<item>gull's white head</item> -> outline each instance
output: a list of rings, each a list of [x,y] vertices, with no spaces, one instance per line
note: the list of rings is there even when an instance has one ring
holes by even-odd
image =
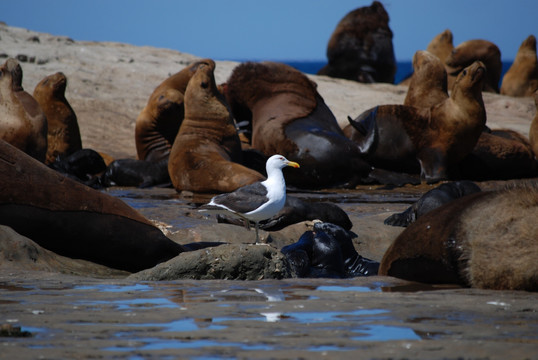
[[[266,168],[268,175],[270,171],[270,169],[282,169],[287,166],[292,166],[290,167],[298,168],[300,167],[298,163],[291,161],[287,160],[284,156],[280,155],[277,154],[272,156],[267,160],[266,164]]]

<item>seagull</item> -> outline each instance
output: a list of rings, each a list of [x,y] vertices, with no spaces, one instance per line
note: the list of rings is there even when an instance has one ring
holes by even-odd
[[[282,170],[284,167],[289,166],[296,168],[300,167],[298,163],[287,160],[283,155],[273,155],[266,161],[267,180],[260,182],[256,182],[239,188],[233,192],[217,195],[212,198],[210,202],[200,207],[198,211],[224,214],[243,219],[248,227],[250,221],[255,223],[256,237],[256,244],[259,244],[259,222],[270,218],[277,214],[284,206],[286,199],[286,186]]]

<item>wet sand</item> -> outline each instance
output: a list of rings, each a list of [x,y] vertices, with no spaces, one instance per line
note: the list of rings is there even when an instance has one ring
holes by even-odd
[[[126,359],[226,359],[233,358],[256,359],[338,358],[384,359],[536,359],[538,355],[538,305],[536,295],[524,292],[492,291],[415,284],[386,277],[359,278],[338,280],[322,279],[300,279],[257,281],[185,281],[136,283],[124,280],[101,280],[39,273],[12,274],[0,273],[0,291],[2,322],[10,323],[32,333],[32,337],[16,338],[0,338],[3,359],[88,359],[103,358]]]

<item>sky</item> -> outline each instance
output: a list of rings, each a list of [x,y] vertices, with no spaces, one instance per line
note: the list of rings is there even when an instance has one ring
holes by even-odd
[[[0,20],[9,25],[71,38],[77,41],[109,41],[171,49],[217,60],[230,60],[325,61],[328,41],[338,22],[349,12],[359,7],[371,5],[372,1],[352,0],[160,0],[1,0]],[[417,50],[425,49],[434,36],[449,28],[453,32],[455,45],[470,39],[486,39],[500,47],[502,61],[512,61],[522,41],[531,34],[538,36],[538,0],[381,0],[390,17],[389,26],[393,32],[393,45],[397,61],[409,61]]]

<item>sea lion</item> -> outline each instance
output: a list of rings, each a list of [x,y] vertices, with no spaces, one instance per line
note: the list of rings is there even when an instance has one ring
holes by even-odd
[[[534,94],[534,99],[536,108],[536,112],[534,117],[531,123],[529,133],[529,141],[531,145],[535,157],[538,161],[538,90],[536,90]]]
[[[137,118],[135,128],[135,140],[137,151],[138,159],[158,162],[168,158],[172,145],[181,125],[184,115],[184,108],[183,103],[185,90],[190,79],[198,67],[202,64],[215,68],[215,64],[213,60],[209,59],[202,59],[191,64],[180,71],[164,80],[160,85],[155,88],[146,105]]]
[[[486,74],[486,78],[483,84],[483,90],[487,92],[499,93],[499,83],[502,70],[501,53],[498,47],[493,43],[486,40],[477,39],[466,41],[460,44],[452,50],[451,54],[444,60],[447,67],[448,79],[448,90],[452,89],[458,74],[465,68],[476,61],[482,61],[487,70]]]
[[[438,207],[456,199],[473,193],[481,191],[480,187],[473,182],[469,181],[456,181],[454,182],[445,183],[427,192],[417,201],[403,212],[394,214],[384,220],[384,224],[388,225],[405,227],[414,222],[420,217]]]
[[[293,196],[287,195],[285,204],[282,210],[277,214],[268,220],[260,221],[259,228],[266,231],[278,231],[290,225],[304,221],[310,221],[317,220],[334,224],[339,226],[346,230],[351,230],[352,224],[347,214],[336,204],[325,202],[309,202]],[[229,223],[242,226],[246,226],[241,219],[233,219],[222,215],[218,215],[216,220],[220,223]]]
[[[76,115],[65,96],[65,92],[67,84],[67,78],[63,73],[58,72],[43,79],[36,85],[33,94],[34,97],[41,107],[45,114],[47,119],[48,129],[47,139],[48,145],[45,164],[49,164],[55,161],[58,156],[68,156],[77,151],[82,149],[81,137]]]
[[[538,176],[538,163],[535,158],[530,142],[522,135],[512,130],[495,130],[485,131],[481,133],[477,143],[469,155],[464,158],[458,166],[458,178],[467,179],[476,181],[516,179],[534,177]]]
[[[113,186],[132,186],[142,188],[157,186],[170,185],[170,179],[168,171],[168,160],[164,159],[158,162],[133,159],[118,159],[109,164],[101,177],[101,184],[106,187]]]
[[[408,90],[404,101],[404,105],[419,107],[432,107],[446,100],[449,96],[447,90],[447,75],[444,64],[438,57],[427,51],[417,51],[413,57],[413,67],[414,71],[410,81]]]
[[[105,162],[102,156],[97,152],[91,149],[80,149],[67,156],[60,156],[52,163],[48,165],[50,168],[59,172],[65,176],[91,187],[96,188],[101,188],[102,184],[99,176],[106,168]]]
[[[426,214],[413,223],[397,237],[384,254],[379,269],[379,275],[387,275],[415,281],[431,283],[451,283],[480,288],[538,291],[538,224],[535,217],[538,212],[538,185],[534,182],[530,182],[525,186],[518,186],[503,190],[478,192],[450,202]]]
[[[450,55],[454,48],[453,41],[453,34],[448,28],[441,33],[435,36],[427,46],[426,51],[438,57],[444,65],[446,58]]]
[[[389,16],[380,1],[375,1],[369,6],[361,7],[350,12],[338,23],[328,43],[327,52],[328,64],[318,71],[318,75],[325,75],[367,83],[380,82],[393,83],[396,71],[396,63],[392,41],[393,34],[389,26]]]
[[[345,137],[334,116],[316,89],[316,85],[302,73],[288,65],[272,62],[253,63],[248,62],[239,65],[233,70],[227,82],[226,98],[237,121],[249,121],[252,127],[251,146],[268,156],[275,153],[282,154],[287,158],[300,164],[302,168],[286,173],[286,184],[302,188],[345,187],[353,187],[370,172],[370,167],[362,158],[356,145]]]
[[[513,63],[504,75],[502,81],[500,92],[502,94],[517,97],[528,97],[533,96],[534,92],[538,89],[538,63],[536,45],[536,39],[534,35],[530,35],[524,40],[520,46]]]
[[[45,115],[36,100],[22,88],[22,68],[15,59],[9,58],[0,68],[0,113],[2,114],[0,120],[0,138],[25,152],[40,161],[44,162],[47,150],[47,123]]]
[[[9,226],[22,235],[31,239],[43,247],[63,256],[87,260],[114,268],[133,272],[152,267],[177,255],[185,250],[182,246],[166,238],[162,232],[136,211],[118,199],[72,180],[47,167],[6,142],[0,139],[0,178],[4,191],[0,191],[0,223]]]
[[[217,88],[213,73],[214,67],[212,63],[206,64],[199,64],[186,89],[184,101],[185,117],[173,144],[168,164],[169,174],[174,187],[178,191],[187,190],[197,192],[231,192],[242,186],[263,180],[264,176],[258,172],[241,165],[242,157],[241,145],[236,130],[234,122],[224,98]]]
[[[477,61],[460,73],[449,98],[442,102],[429,108],[419,108],[403,105],[382,105],[366,111],[354,120],[350,120],[350,124],[344,131],[351,139],[357,143],[362,153],[372,166],[397,171],[413,173],[419,164],[421,177],[430,183],[449,178],[452,170],[460,161],[472,151],[486,123],[486,114],[481,91],[485,73],[483,62]]]
[[[334,224],[321,222],[316,222],[313,227],[313,230],[305,232],[296,243],[284,247],[280,250],[286,257],[291,266],[294,273],[299,277],[325,277],[342,278],[358,276],[367,276],[376,275],[379,267],[379,263],[375,261],[367,259],[358,254],[354,247],[352,240],[356,235]]]

